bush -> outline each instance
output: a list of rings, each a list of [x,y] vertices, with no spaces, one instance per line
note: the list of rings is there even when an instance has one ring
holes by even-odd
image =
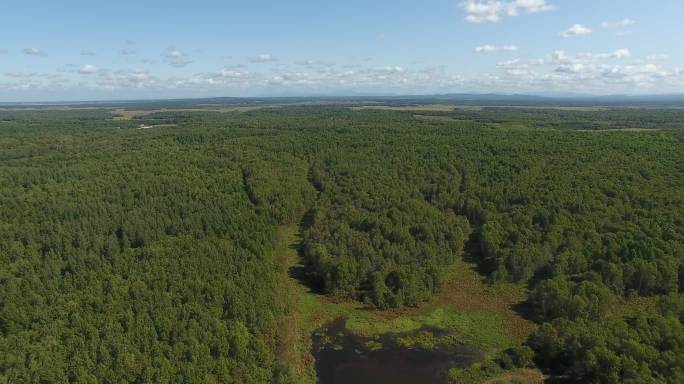
[[[534,367],[534,352],[528,345],[520,345],[507,349],[500,354],[497,359],[498,364],[504,369],[525,368]]]

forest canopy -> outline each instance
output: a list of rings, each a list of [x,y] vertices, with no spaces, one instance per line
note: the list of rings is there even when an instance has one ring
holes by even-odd
[[[273,324],[287,309],[277,296],[272,242],[277,224],[302,225],[302,256],[308,280],[321,292],[346,300],[358,300],[378,309],[420,305],[441,289],[446,269],[461,257],[476,264],[488,282],[513,282],[529,286],[526,314],[540,325],[528,341],[538,366],[575,382],[629,382],[676,383],[684,381],[684,132],[678,127],[682,113],[673,110],[639,109],[582,112],[509,108],[435,113],[432,118],[391,110],[354,110],[341,106],[293,106],[238,112],[167,111],[141,115],[131,120],[114,120],[109,110],[0,111],[0,378],[8,382],[185,382],[262,383],[287,379],[273,352]],[[632,302],[652,303],[647,314],[628,310]]]

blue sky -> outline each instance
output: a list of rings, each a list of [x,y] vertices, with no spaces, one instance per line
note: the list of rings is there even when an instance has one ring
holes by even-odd
[[[680,0],[452,0],[240,1],[63,1],[5,0],[0,18],[0,101],[37,101],[228,96],[415,94],[460,92],[630,94],[684,92],[684,51],[682,47],[684,2]]]

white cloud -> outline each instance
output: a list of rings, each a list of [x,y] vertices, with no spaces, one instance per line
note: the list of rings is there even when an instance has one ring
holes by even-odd
[[[516,58],[516,59],[509,60],[498,63],[497,66],[499,68],[506,69],[510,69],[523,67],[527,67],[527,64],[523,62],[520,58]]]
[[[587,27],[580,24],[575,24],[568,29],[560,33],[560,36],[567,38],[588,35],[592,33],[592,30]]]
[[[490,0],[482,1],[468,0],[460,4],[467,14],[466,21],[477,23],[484,22],[499,22],[504,16],[516,16],[523,13],[536,13],[548,11],[555,9],[555,6],[547,4],[545,0],[514,0],[510,1]]]
[[[181,51],[173,49],[168,49],[170,50],[165,51],[164,56],[167,57],[174,58],[183,57],[184,55]]]
[[[527,69],[538,66],[544,65],[547,62],[543,59],[533,60],[523,60],[519,58],[510,60],[504,61],[497,64],[497,68],[507,70],[514,70],[518,71],[523,69]]]
[[[610,52],[599,52],[571,53],[561,50],[553,52],[546,57],[534,60],[517,59],[500,62],[497,66],[498,71],[479,75],[466,81],[464,85],[465,89],[504,92],[528,92],[553,91],[603,94],[614,93],[643,93],[680,91],[684,86],[684,78],[676,76],[676,71],[667,69],[654,63],[633,58],[629,49],[618,49]]]
[[[33,47],[31,48],[26,48],[23,50],[24,54],[32,56],[44,56],[46,55],[44,51],[38,48]]]
[[[173,48],[169,48],[162,53],[164,60],[168,65],[179,68],[184,67],[193,62],[189,59],[187,54],[177,49]]]
[[[286,72],[288,73],[277,74],[266,80],[266,85],[270,86],[307,87],[316,86],[318,83],[318,79],[313,76],[309,73],[303,72]]]
[[[497,66],[502,72],[487,79],[492,82],[489,87],[508,88],[519,92],[528,89],[545,91],[554,90],[595,93],[636,92],[661,92],[666,89],[680,88],[684,85],[682,79],[678,79],[675,71],[668,71],[655,63],[638,60],[626,62],[632,55],[628,49],[619,49],[611,52],[601,53],[587,53],[571,54],[561,50],[555,51],[546,58],[530,62],[523,61],[518,59],[501,63]]]
[[[238,69],[234,68],[227,68],[229,67],[219,70],[216,75],[222,78],[231,79],[242,79],[250,77],[250,72],[246,71],[242,71]]]
[[[13,98],[17,98],[15,92],[21,92],[35,90],[50,90],[53,92],[61,92],[68,84],[68,80],[59,74],[51,73],[39,73],[31,72],[27,73],[17,72],[8,72],[3,74],[10,80],[4,81],[0,81],[0,91],[6,91],[13,92]]]
[[[262,63],[273,62],[277,60],[275,57],[270,54],[266,53],[262,53],[248,59],[253,63]]]
[[[629,18],[627,18],[617,21],[606,21],[602,23],[601,22],[601,27],[604,28],[615,28],[628,27],[633,25],[636,23],[634,20]]]
[[[216,89],[224,91],[234,89],[239,89],[243,92],[251,88],[258,87],[262,76],[242,69],[242,66],[225,67],[217,71],[213,72],[197,74],[186,78],[171,79],[166,81],[172,83],[168,86],[175,88],[202,89]]]
[[[83,66],[78,70],[79,74],[86,75],[97,73],[99,69],[95,66],[90,64],[87,64]]]
[[[26,78],[31,78],[37,76],[37,74],[32,72],[27,73],[23,72],[5,72],[4,75],[8,77],[25,79]]]
[[[123,89],[121,88],[135,89],[148,88],[162,85],[160,81],[148,71],[141,70],[121,69],[123,70],[109,71],[100,71],[95,84],[104,89]]]
[[[660,61],[668,59],[670,56],[667,54],[653,54],[646,56],[646,60],[651,61]]]
[[[174,76],[160,76],[168,69],[159,68],[160,72],[129,68],[119,69],[97,68],[93,65],[70,66],[62,71],[65,76],[31,72],[9,72],[0,77],[0,91],[15,90],[51,90],[67,92],[71,89],[83,89],[104,95],[137,95],[171,95],[181,97],[200,95],[327,94],[375,93],[400,94],[465,92],[507,92],[562,91],[590,93],[618,93],[681,92],[684,88],[684,70],[669,66],[656,56],[635,57],[627,47],[604,52],[578,52],[559,50],[538,58],[517,58],[499,62],[495,67],[465,76],[449,66],[425,66],[421,63],[391,63],[380,67],[376,62],[359,60],[353,63],[334,63],[317,60],[277,63],[280,65],[261,65],[251,64],[226,66],[215,70],[191,74],[181,70]],[[187,60],[187,56],[180,50],[168,49],[162,53],[164,59],[174,60],[178,59]],[[483,45],[479,52],[515,51],[511,46]]]
[[[405,68],[404,68],[400,66],[386,66],[379,69],[381,71],[391,73],[402,73],[406,71]]]
[[[474,49],[475,54],[476,53],[485,53],[508,52],[514,52],[518,50],[518,47],[515,45],[508,45],[498,46],[492,45],[486,44],[488,45],[479,46]]]
[[[318,61],[314,60],[303,60],[295,63],[298,65],[308,67],[312,67],[318,64]]]
[[[80,53],[81,56],[96,56],[96,53],[94,51],[87,49],[82,49]]]
[[[552,70],[556,73],[584,75],[603,71],[610,66],[615,67],[615,64],[609,64],[604,62],[608,60],[619,60],[631,57],[631,52],[627,49],[619,49],[614,51],[605,53],[584,53],[573,55],[569,54],[562,50],[558,50],[552,53],[549,59],[543,63],[552,66]]]
[[[619,59],[631,57],[631,51],[628,49],[618,49],[613,52],[609,53],[604,57],[606,58],[610,58]]]
[[[631,57],[631,50],[624,48],[610,52],[602,53],[583,53],[575,55],[571,55],[562,50],[557,50],[552,53],[550,63],[586,62],[611,59],[622,59]]]

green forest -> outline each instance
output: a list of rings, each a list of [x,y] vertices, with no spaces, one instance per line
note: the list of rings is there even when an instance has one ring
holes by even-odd
[[[301,281],[331,303],[354,303],[381,314],[422,307],[444,292],[452,265],[470,263],[488,287],[516,286],[526,295],[513,309],[535,328],[512,348],[497,350],[491,360],[504,372],[520,368],[541,370],[551,381],[585,383],[684,383],[684,111],[673,109],[568,110],[549,108],[486,108],[428,112],[382,109],[354,109],[344,105],[292,105],[231,112],[178,110],[152,111],[124,119],[106,108],[53,110],[35,109],[0,110],[0,382],[19,383],[303,383],[292,363],[278,356],[278,323],[294,310],[284,297],[275,247],[278,227],[300,228]]]

